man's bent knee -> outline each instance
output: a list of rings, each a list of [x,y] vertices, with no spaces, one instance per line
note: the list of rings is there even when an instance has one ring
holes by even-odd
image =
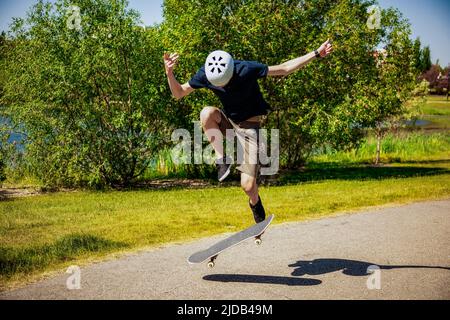
[[[256,187],[256,179],[246,179],[245,181],[241,181],[241,186],[243,190],[247,193],[252,193],[255,191]]]
[[[217,123],[220,123],[220,110],[214,107],[204,107],[200,113],[200,120],[203,125],[211,121],[213,121]]]

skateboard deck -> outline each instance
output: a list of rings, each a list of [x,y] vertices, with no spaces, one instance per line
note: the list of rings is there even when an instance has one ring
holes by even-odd
[[[214,261],[220,253],[238,244],[251,238],[255,238],[255,243],[259,245],[261,242],[261,236],[265,231],[272,221],[275,215],[271,215],[263,221],[248,228],[237,233],[215,244],[209,248],[205,250],[195,253],[188,258],[188,262],[191,264],[201,263],[209,259],[210,260],[208,264],[209,267],[214,267]]]

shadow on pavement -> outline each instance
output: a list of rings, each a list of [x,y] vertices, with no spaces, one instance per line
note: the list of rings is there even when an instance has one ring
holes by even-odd
[[[371,274],[367,269],[371,266],[376,266],[383,270],[399,269],[403,268],[408,269],[414,268],[427,269],[439,269],[450,270],[450,267],[436,266],[408,265],[378,265],[375,263],[343,259],[317,259],[309,261],[300,260],[295,263],[288,265],[295,270],[291,273],[292,277],[257,275],[239,274],[221,274],[207,275],[203,277],[203,280],[221,282],[275,284],[291,286],[308,286],[319,285],[323,281],[316,279],[295,278],[307,275],[321,275],[338,271],[342,271],[343,274],[351,276],[367,276]]]
[[[234,274],[216,274],[214,275],[208,275],[203,277],[204,280],[222,282],[231,282],[250,283],[271,284],[275,284],[291,286],[308,286],[317,285],[321,283],[322,281],[315,279],[307,279],[291,277],[273,276],[256,275],[252,275],[240,274],[242,275]]]
[[[414,268],[429,269],[439,269],[450,270],[450,267],[434,266],[408,265],[381,265],[374,263],[343,259],[314,259],[316,260],[308,261],[300,260],[288,266],[296,269],[290,274],[294,276],[313,275],[319,275],[338,271],[342,271],[343,274],[353,276],[365,276],[369,275],[368,268],[373,265],[377,266],[382,270],[400,269],[403,268],[410,269]]]

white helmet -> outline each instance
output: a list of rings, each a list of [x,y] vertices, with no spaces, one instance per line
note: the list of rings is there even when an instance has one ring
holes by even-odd
[[[217,50],[209,54],[206,60],[205,67],[206,76],[209,82],[215,86],[219,87],[223,87],[230,81],[233,75],[234,69],[234,62],[232,57],[229,53],[219,50]]]

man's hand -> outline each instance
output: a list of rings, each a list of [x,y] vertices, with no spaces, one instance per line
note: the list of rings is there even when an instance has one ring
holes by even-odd
[[[165,70],[172,95],[178,100],[190,94],[194,89],[190,86],[188,82],[182,85],[177,81],[173,73],[173,69],[178,63],[179,55],[176,53],[169,54],[165,53],[163,57],[165,66]]]
[[[178,63],[179,56],[177,53],[173,53],[169,55],[170,54],[166,53],[164,55],[165,70],[166,74],[173,73],[174,66],[175,67]]]
[[[322,58],[323,58],[329,55],[333,50],[332,44],[331,43],[329,39],[327,41],[320,46],[318,50],[317,50]]]

